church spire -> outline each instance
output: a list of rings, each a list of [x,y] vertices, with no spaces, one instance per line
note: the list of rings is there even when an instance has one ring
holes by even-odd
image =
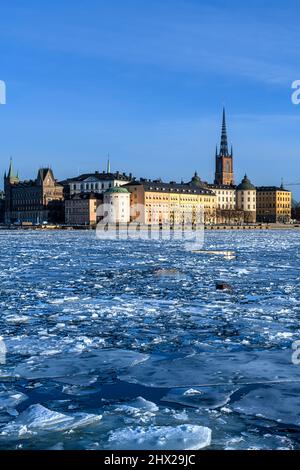
[[[221,139],[220,152],[220,156],[229,156],[228,147],[227,131],[226,124],[226,119],[225,106],[223,109],[223,115],[222,128]]]
[[[10,164],[8,174],[8,178],[12,179],[16,178],[16,176],[14,172],[13,165],[12,156],[10,159]]]
[[[111,169],[110,158],[110,154],[108,154],[107,169],[107,173],[111,173]]]
[[[218,149],[217,147],[216,158],[215,183],[215,184],[220,185],[234,185],[233,157],[233,148],[231,145],[231,152],[229,152],[228,140],[227,135],[226,117],[225,106],[223,109],[222,127],[221,138],[221,142],[218,154]]]

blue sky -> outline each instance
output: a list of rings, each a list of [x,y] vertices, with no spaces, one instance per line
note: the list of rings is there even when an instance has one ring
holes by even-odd
[[[222,105],[226,105],[229,139],[234,147],[236,180],[240,180],[246,171],[255,184],[279,184],[282,177],[286,183],[300,182],[299,166],[300,148],[300,107],[291,103],[291,83],[300,77],[300,55],[299,2],[295,0],[275,0],[243,2],[232,0],[74,0],[13,1],[1,0],[0,77],[7,84],[7,104],[0,107],[0,171],[5,172],[11,154],[22,178],[33,178],[39,166],[51,164],[58,179],[84,172],[105,169],[107,152],[111,154],[112,169],[134,173],[138,177],[142,176],[172,180],[187,180],[196,169],[204,180],[213,180],[215,144],[219,143]],[[294,188],[296,198],[300,199],[300,186]]]

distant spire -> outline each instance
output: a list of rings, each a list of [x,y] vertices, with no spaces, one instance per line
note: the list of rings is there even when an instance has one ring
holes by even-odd
[[[231,157],[233,157],[233,145],[231,145]]]
[[[281,182],[281,189],[284,189],[284,180],[282,177]]]
[[[8,178],[16,178],[13,167],[13,164],[12,157],[10,157],[10,164],[8,174]]]
[[[111,168],[110,159],[110,155],[108,152],[107,170],[107,173],[111,173]]]
[[[228,147],[227,131],[226,126],[226,117],[225,108],[224,106],[223,111],[222,130],[221,137],[220,156],[229,156]]]

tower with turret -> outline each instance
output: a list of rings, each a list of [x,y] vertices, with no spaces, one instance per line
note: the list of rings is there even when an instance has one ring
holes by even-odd
[[[223,116],[221,138],[220,149],[216,148],[216,153],[215,157],[216,161],[215,178],[215,185],[234,185],[233,155],[233,151],[232,146],[230,153],[229,151],[227,133],[225,107],[223,110]]]
[[[20,180],[19,179],[18,174],[15,173],[13,166],[12,158],[11,157],[8,173],[5,172],[4,179],[5,204],[5,223],[10,223],[11,219],[10,215],[12,210],[12,187],[15,185],[19,184]]]

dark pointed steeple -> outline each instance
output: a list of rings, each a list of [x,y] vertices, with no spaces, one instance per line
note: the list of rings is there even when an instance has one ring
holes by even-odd
[[[8,174],[8,178],[12,179],[16,178],[16,176],[14,172],[12,158],[11,156],[10,160],[10,164]]]
[[[229,155],[228,148],[227,130],[226,125],[226,117],[225,108],[223,108],[223,117],[222,126],[221,141],[220,152],[220,156],[225,156],[225,157]]]
[[[215,184],[224,185],[234,185],[233,156],[233,149],[232,144],[230,152],[229,151],[228,141],[227,134],[226,117],[225,106],[223,109],[222,125],[221,140],[220,148],[218,153],[218,145],[216,151],[216,161],[215,180]]]

